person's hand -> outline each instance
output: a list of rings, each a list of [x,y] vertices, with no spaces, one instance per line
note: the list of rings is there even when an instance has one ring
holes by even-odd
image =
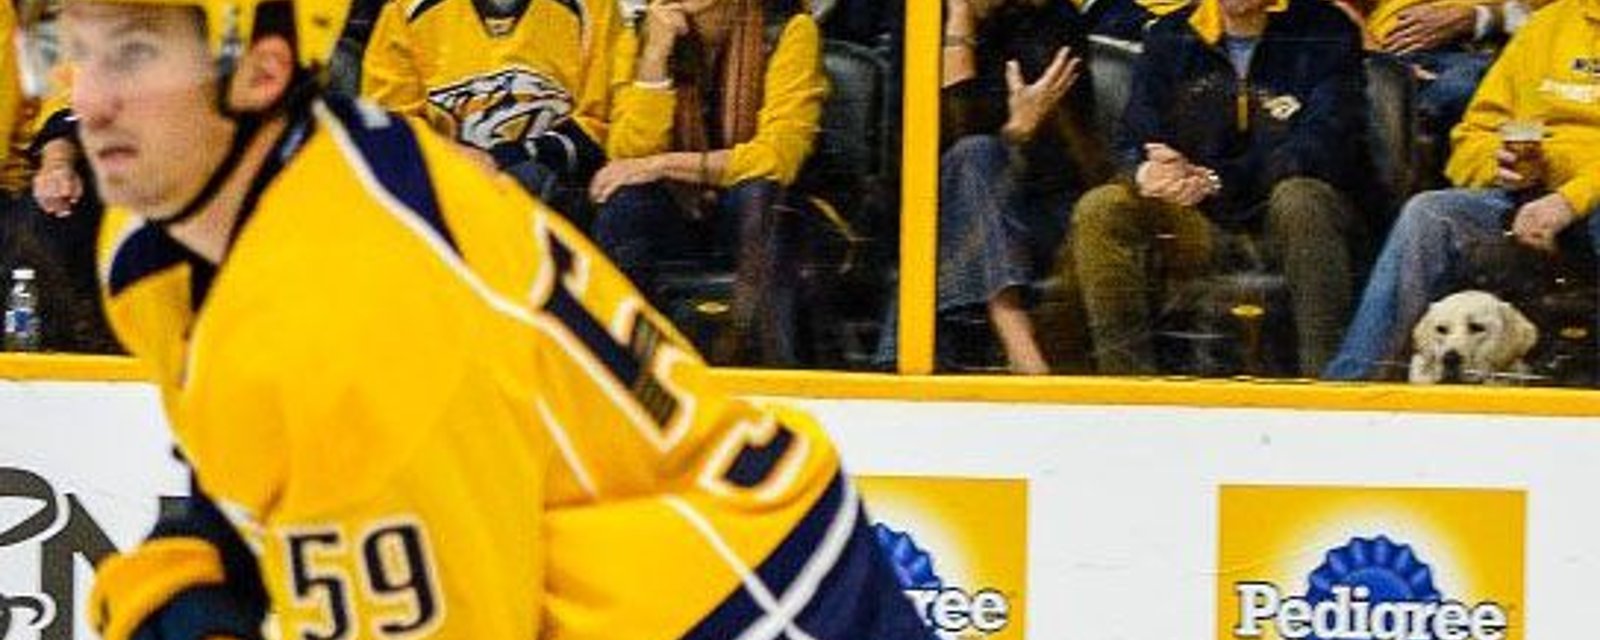
[[[32,183],[33,196],[39,207],[44,213],[57,217],[70,216],[84,192],[82,179],[72,162],[61,160],[43,161],[33,178]]]
[[[1080,76],[1081,59],[1071,55],[1070,47],[1062,47],[1040,77],[1030,84],[1024,81],[1019,63],[1014,60],[1008,62],[1006,68],[1006,80],[1008,88],[1008,119],[1001,132],[1008,140],[1019,141],[1030,140],[1039,127],[1055,110],[1064,96]]]
[[[1495,181],[1497,186],[1508,191],[1521,191],[1540,187],[1544,184],[1548,171],[1547,163],[1543,153],[1536,149],[1519,153],[1503,145],[1495,154],[1497,166]]]
[[[1537,249],[1549,252],[1556,252],[1556,236],[1576,220],[1576,212],[1564,196],[1558,193],[1552,193],[1524,205],[1517,211],[1512,224],[1511,233],[1519,243]]]
[[[1179,152],[1164,144],[1158,143],[1145,144],[1146,161],[1137,173],[1138,186],[1140,195],[1183,207],[1192,207],[1220,191],[1220,180],[1213,170],[1192,163]]]
[[[660,180],[662,176],[658,165],[652,157],[614,160],[608,163],[597,172],[592,181],[589,190],[590,198],[597,203],[604,203],[617,191],[624,187],[651,183]]]
[[[677,39],[689,33],[689,25],[687,15],[679,0],[652,0],[645,9],[643,18],[641,52],[645,58],[663,60],[670,56]]]
[[[1435,49],[1473,33],[1477,15],[1471,6],[1439,2],[1432,2],[1405,9],[1398,14],[1396,26],[1382,43],[1383,49],[1391,53],[1400,54]]]

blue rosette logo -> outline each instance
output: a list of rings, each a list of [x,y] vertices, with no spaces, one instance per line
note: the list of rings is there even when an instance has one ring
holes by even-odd
[[[949,585],[937,574],[933,555],[918,545],[909,533],[895,529],[880,522],[872,526],[878,543],[888,557],[901,586],[926,624],[945,638],[968,632],[977,632],[984,635],[994,634],[1006,628],[1010,621],[1010,603],[1003,593],[991,588],[982,588],[972,592],[962,587]]]
[[[1286,640],[1505,640],[1509,618],[1503,605],[1490,601],[1470,605],[1444,597],[1435,585],[1431,567],[1408,545],[1380,535],[1372,538],[1353,537],[1347,544],[1328,551],[1322,563],[1310,573],[1305,595],[1285,597],[1277,585],[1267,582],[1241,582],[1233,585],[1239,606],[1235,638],[1260,638],[1270,626]]]

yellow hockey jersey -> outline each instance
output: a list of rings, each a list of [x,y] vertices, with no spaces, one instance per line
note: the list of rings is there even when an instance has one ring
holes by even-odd
[[[175,435],[199,481],[249,545],[269,592],[275,638],[646,639],[657,638],[807,637],[845,640],[927,637],[871,535],[854,492],[823,432],[802,413],[761,408],[715,391],[698,356],[577,231],[512,185],[477,171],[438,139],[374,109],[329,98],[285,137],[299,145],[280,166],[273,163],[221,266],[212,269],[156,228],[113,212],[101,242],[109,317],[125,343],[161,384]],[[178,577],[107,577],[143,594],[171,592],[218,575],[201,567]],[[170,574],[180,562],[139,562],[136,550],[122,564]]]
[[[0,2],[0,191],[16,194],[26,191],[31,172],[26,155],[37,105],[25,99],[22,93],[16,36],[17,18],[12,2]]]
[[[599,165],[606,136],[609,51],[622,28],[616,0],[522,0],[521,5],[498,10],[492,0],[394,0],[384,4],[369,40],[361,71],[361,95],[392,111],[425,120],[432,128],[467,145],[493,153],[502,167],[533,157],[549,165]]]

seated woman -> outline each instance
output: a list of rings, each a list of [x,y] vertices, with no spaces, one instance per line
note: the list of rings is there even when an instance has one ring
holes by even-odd
[[[1089,81],[1080,79],[1087,26],[1068,3],[1033,0],[947,0],[943,50],[937,310],[943,321],[982,308],[1013,373],[1044,374],[1050,370],[1029,314],[1033,282],[1049,271],[1066,232],[1071,205],[1084,190],[1109,176],[1104,146],[1093,132],[1093,98]]]
[[[596,174],[589,194],[600,205],[592,236],[647,296],[660,305],[657,271],[660,264],[682,259],[711,244],[733,248],[737,273],[729,329],[710,350],[712,361],[782,365],[795,363],[793,244],[785,238],[788,190],[812,150],[828,86],[822,67],[819,30],[800,0],[655,0],[646,8],[636,33],[623,36],[614,59],[613,112],[607,151],[612,161]]]

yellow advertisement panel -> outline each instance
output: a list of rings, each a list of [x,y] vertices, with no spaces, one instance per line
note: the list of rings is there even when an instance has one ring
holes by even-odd
[[[1020,640],[1024,638],[1027,529],[1027,484],[1025,480],[879,476],[857,478],[880,544],[884,546],[907,593],[926,622],[945,640]]]
[[[1217,638],[1224,640],[1247,639],[1282,640],[1520,640],[1523,636],[1525,494],[1515,490],[1358,488],[1293,486],[1222,486],[1220,496],[1217,602]]]

